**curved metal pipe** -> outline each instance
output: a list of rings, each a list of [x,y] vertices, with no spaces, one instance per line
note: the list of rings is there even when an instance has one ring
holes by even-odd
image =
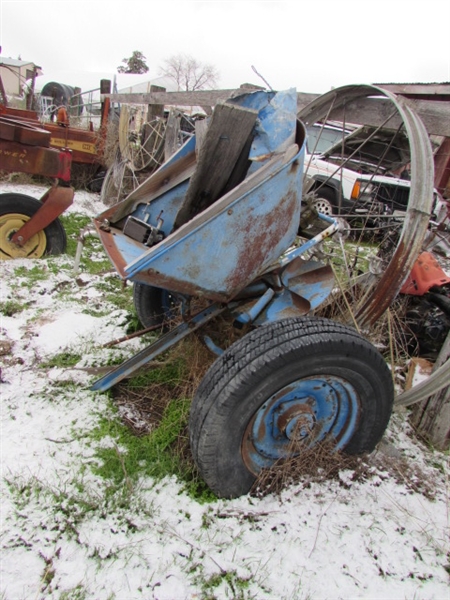
[[[331,119],[334,112],[359,99],[382,96],[390,100],[403,121],[410,143],[411,161],[411,186],[408,207],[401,234],[397,246],[387,267],[375,284],[355,308],[355,319],[361,327],[370,325],[377,321],[390,305],[399,292],[421,250],[432,209],[433,197],[434,164],[431,146],[427,132],[421,120],[406,100],[378,87],[369,85],[349,85],[330,91],[314,100],[298,113],[298,118],[306,125],[311,125],[322,119]]]

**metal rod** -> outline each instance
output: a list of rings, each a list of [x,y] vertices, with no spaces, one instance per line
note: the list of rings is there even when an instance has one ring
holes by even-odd
[[[90,389],[93,391],[106,391],[126,377],[132,374],[151,360],[167,350],[179,341],[227,309],[227,305],[212,304],[206,309],[197,314],[188,322],[183,323],[162,336],[152,344],[148,346],[140,352],[117,367],[95,382]]]

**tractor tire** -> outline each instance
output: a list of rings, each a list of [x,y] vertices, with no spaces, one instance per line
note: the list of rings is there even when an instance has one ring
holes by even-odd
[[[0,195],[0,259],[33,258],[40,258],[45,255],[58,255],[65,252],[67,245],[67,240],[65,231],[61,221],[57,218],[45,228],[38,232],[22,247],[12,244],[10,240],[14,233],[35,214],[42,205],[40,201],[32,197],[17,193],[5,193]]]

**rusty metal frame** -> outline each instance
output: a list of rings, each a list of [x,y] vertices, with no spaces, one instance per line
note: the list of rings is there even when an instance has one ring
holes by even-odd
[[[422,248],[432,210],[433,197],[434,164],[431,146],[427,132],[420,118],[407,100],[377,86],[365,85],[349,85],[320,96],[298,113],[299,119],[306,125],[311,125],[325,118],[333,120],[333,112],[341,109],[351,102],[366,97],[383,97],[390,100],[403,121],[406,132],[410,141],[411,165],[411,184],[409,202],[401,234],[395,250],[387,267],[363,299],[354,308],[355,318],[360,326],[368,326],[377,321],[390,305],[399,292]]]

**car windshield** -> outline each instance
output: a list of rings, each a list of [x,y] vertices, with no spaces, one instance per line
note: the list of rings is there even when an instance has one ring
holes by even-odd
[[[326,127],[322,127],[321,125],[313,125],[307,127],[307,135],[308,133],[307,145],[308,153],[313,154],[322,154],[343,139],[343,130]],[[345,131],[345,135],[349,134]]]

